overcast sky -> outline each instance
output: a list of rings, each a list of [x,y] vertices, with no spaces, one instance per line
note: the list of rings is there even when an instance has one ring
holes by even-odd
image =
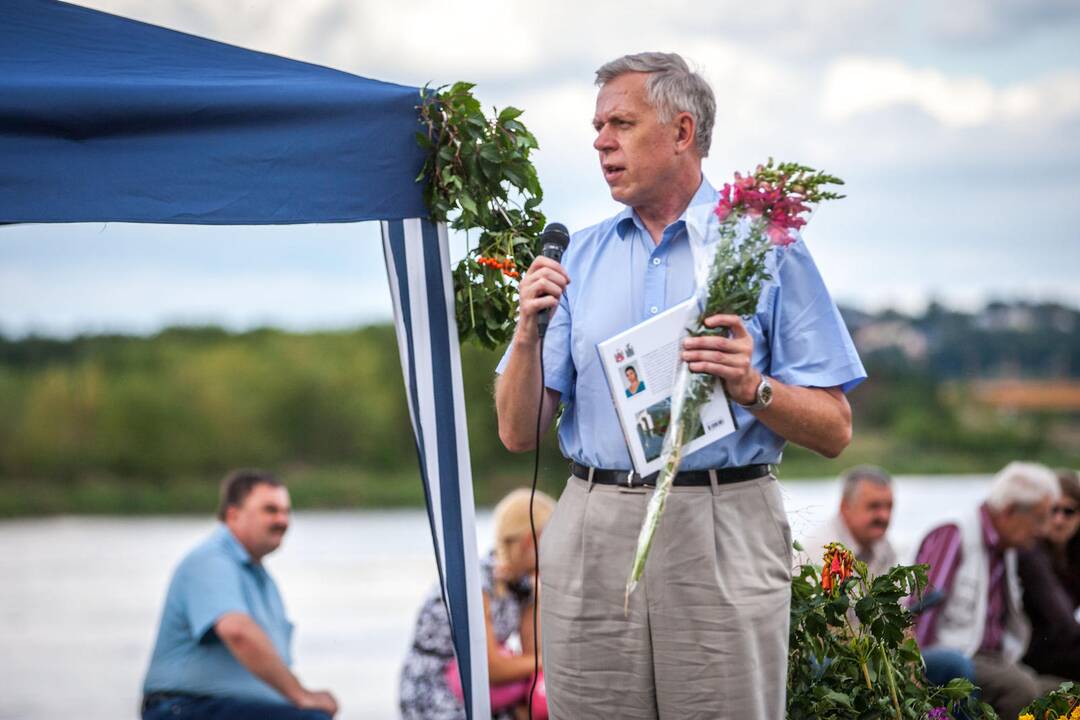
[[[364,2],[357,0],[83,0],[81,4],[204,36],[409,86],[471,80],[486,105],[516,105],[542,145],[536,157],[549,218],[580,229],[618,211],[605,187],[591,143],[595,67],[618,55],[649,49],[681,52],[711,81],[719,99],[716,132],[705,170],[715,185],[771,155],[820,167],[847,179],[849,198],[817,212],[805,236],[836,299],[862,307],[919,309],[931,298],[970,309],[992,298],[1053,299],[1080,306],[1080,4],[1072,0],[963,0],[896,3],[854,0],[806,2],[593,2],[488,0]],[[150,331],[169,323],[214,322],[238,328],[267,324],[292,328],[339,327],[390,318],[390,306],[376,225],[225,228],[96,224],[0,227],[0,332],[64,334],[99,330]]]

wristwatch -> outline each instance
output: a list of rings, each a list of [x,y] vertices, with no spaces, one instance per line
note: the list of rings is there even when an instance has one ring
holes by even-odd
[[[770,404],[773,398],[773,389],[767,377],[762,374],[761,380],[757,387],[754,402],[750,404],[737,403],[743,408],[750,411],[758,411],[767,408]]]

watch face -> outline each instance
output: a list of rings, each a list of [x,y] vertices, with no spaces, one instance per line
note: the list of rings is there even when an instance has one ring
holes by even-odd
[[[758,398],[759,402],[766,405],[771,402],[773,394],[773,388],[769,383],[765,382],[759,387],[758,394]]]

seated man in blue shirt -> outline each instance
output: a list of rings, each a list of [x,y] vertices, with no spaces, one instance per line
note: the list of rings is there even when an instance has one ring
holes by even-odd
[[[738,431],[686,456],[666,504],[640,588],[624,606],[626,581],[654,478],[632,475],[630,459],[596,349],[597,343],[662,312],[692,295],[695,279],[691,231],[697,238],[719,197],[702,172],[702,160],[708,153],[717,106],[711,87],[676,54],[644,53],[614,60],[598,69],[594,148],[612,198],[624,206],[617,215],[574,234],[560,264],[541,256],[531,266],[520,284],[520,313],[514,338],[498,369],[496,400],[500,437],[511,452],[535,447],[538,415],[545,429],[563,405],[558,431],[561,448],[573,470],[540,546],[541,619],[546,690],[552,720],[614,717],[638,720],[716,718],[775,720],[784,716],[790,601],[791,536],[778,483],[771,473],[788,441],[835,458],[851,440],[851,411],[845,394],[866,376],[843,322],[804,241],[768,253],[769,283],[763,288],[756,313],[747,319],[719,314],[705,321],[710,328],[726,327],[731,335],[686,339],[682,353],[691,371],[721,378],[735,407]],[[537,315],[550,310],[551,322],[542,346]]]
[[[223,480],[218,516],[222,524],[180,562],[169,585],[157,639],[144,683],[143,720],[198,718],[202,720],[327,720],[337,712],[337,702],[329,692],[306,690],[290,670],[292,623],[288,621],[277,586],[261,563],[261,559],[278,548],[288,527],[291,507],[288,491],[273,475],[258,471],[236,471]]]

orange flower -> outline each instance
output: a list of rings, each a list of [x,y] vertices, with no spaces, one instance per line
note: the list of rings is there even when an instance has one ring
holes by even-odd
[[[854,566],[854,557],[850,550],[840,543],[831,543],[826,546],[823,558],[823,565],[821,581],[822,589],[827,593],[831,593],[851,576]]]

